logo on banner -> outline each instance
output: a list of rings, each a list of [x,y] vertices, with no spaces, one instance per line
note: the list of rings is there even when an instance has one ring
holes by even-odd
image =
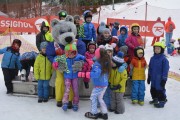
[[[38,31],[40,31],[41,25],[43,21],[46,22],[47,22],[47,20],[43,18],[39,18],[41,19],[37,19],[35,22],[35,25]]]
[[[162,23],[158,22],[159,23],[155,23],[152,28],[152,31],[155,36],[159,37],[163,35],[164,31],[164,25]]]

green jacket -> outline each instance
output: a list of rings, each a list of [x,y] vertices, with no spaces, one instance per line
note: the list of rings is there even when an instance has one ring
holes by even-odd
[[[121,88],[118,90],[114,90],[114,92],[118,92],[123,93],[125,92],[125,88],[127,77],[127,72],[125,69],[121,74],[118,70],[118,68],[116,69],[112,69],[110,75],[109,82],[111,85],[111,86],[120,84]]]
[[[50,62],[47,57],[46,57],[41,54],[39,54],[36,58],[34,65],[34,75],[36,80],[50,80],[52,73],[52,66]]]

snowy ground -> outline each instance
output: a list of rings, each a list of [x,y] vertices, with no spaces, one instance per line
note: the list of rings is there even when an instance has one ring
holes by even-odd
[[[37,98],[23,97],[19,97],[8,95],[6,94],[6,90],[2,73],[1,68],[0,71],[0,120],[24,120],[22,119],[29,120],[65,120],[63,119],[70,120],[86,120],[84,113],[90,109],[90,101],[86,100],[81,100],[79,104],[80,108],[78,112],[73,112],[71,109],[67,112],[63,112],[61,108],[56,107],[56,103],[54,99],[49,100],[49,102],[41,104],[37,103]],[[178,104],[180,97],[180,83],[172,79],[168,79],[167,86],[166,85],[168,101],[164,109],[159,109],[155,108],[148,103],[151,99],[149,91],[149,87],[147,84],[146,87],[145,106],[132,105],[130,99],[125,99],[126,112],[122,115],[116,115],[113,113],[108,113],[109,116],[109,120],[153,120],[180,120],[180,116],[179,112],[180,108],[180,104]],[[140,1],[134,7],[138,6],[145,3],[146,1],[151,5],[172,9],[173,8],[180,9],[178,2],[180,2],[179,0],[141,0],[137,0]],[[169,57],[168,59],[170,62],[170,70],[180,74],[180,61],[179,63],[180,56],[175,57]],[[145,52],[145,57],[148,62],[153,53],[152,52],[152,47],[150,46],[151,38],[148,38],[147,45]],[[126,9],[129,17],[134,15],[130,12],[128,13],[128,9],[130,11],[134,8],[126,8],[126,4],[118,4],[114,6],[117,11],[117,7],[122,10]],[[111,6],[106,6],[109,10],[106,10],[106,15],[110,14],[113,18],[117,13],[113,13],[110,9]],[[170,15],[165,14],[161,14],[162,17],[166,18]],[[152,14],[152,18],[154,19],[158,16]],[[180,30],[177,30],[176,37],[178,37],[177,34]],[[178,21],[178,17],[174,20]],[[178,16],[176,12],[176,16]]]

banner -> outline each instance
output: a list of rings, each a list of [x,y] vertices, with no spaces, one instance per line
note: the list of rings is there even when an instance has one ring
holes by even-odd
[[[54,19],[57,18],[58,20],[58,17],[56,16],[43,16],[34,18],[26,19],[17,19],[4,17],[0,16],[0,32],[3,32],[7,31],[8,28],[9,32],[25,32],[34,33],[32,32],[38,33],[40,30],[41,24],[43,21],[47,21],[49,24],[50,26],[50,22]],[[96,29],[98,26],[98,24],[96,23],[93,23],[95,26]],[[83,21],[81,20],[80,22],[82,23]]]
[[[163,37],[164,35],[164,31],[165,21],[152,21],[136,20],[131,20],[121,19],[107,18],[107,24],[109,25],[117,21],[118,22],[120,23],[120,26],[124,26],[128,27],[129,34],[131,33],[131,29],[130,29],[132,24],[134,23],[138,23],[140,26],[140,34],[141,36],[145,36],[154,37],[154,36],[159,37]],[[120,33],[119,31],[118,34]]]

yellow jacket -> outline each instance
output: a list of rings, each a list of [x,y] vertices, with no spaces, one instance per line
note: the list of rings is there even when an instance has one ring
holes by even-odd
[[[127,77],[127,72],[125,69],[121,74],[118,70],[118,68],[116,69],[112,69],[110,75],[109,82],[111,85],[111,86],[120,84],[121,88],[119,90],[115,90],[114,92],[118,92],[123,93],[125,92],[125,88]]]
[[[145,71],[147,64],[145,58],[143,57],[140,59],[136,57],[134,57],[131,62],[130,67],[132,71],[132,80],[145,80],[146,79],[145,75]]]
[[[34,65],[34,75],[36,80],[50,80],[52,73],[52,66],[50,62],[47,57],[46,57],[41,54],[39,54],[36,58]]]

